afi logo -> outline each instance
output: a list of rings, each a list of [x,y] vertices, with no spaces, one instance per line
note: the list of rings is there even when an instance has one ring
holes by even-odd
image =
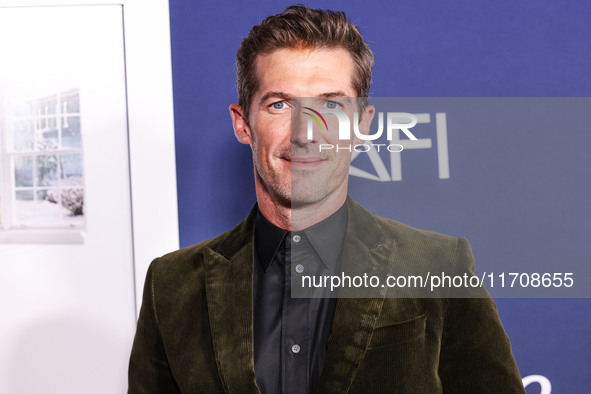
[[[351,165],[349,173],[350,175],[383,182],[402,180],[402,153],[398,153],[388,148],[390,159],[390,172],[387,168],[379,153],[381,146],[389,147],[395,145],[401,146],[404,150],[411,149],[433,149],[433,138],[400,139],[400,133],[393,133],[390,145],[382,144],[371,144],[374,149],[367,149],[362,151],[367,153],[371,163],[373,165],[375,173],[373,174]],[[447,133],[447,124],[446,113],[440,112],[435,114],[435,128],[437,163],[438,163],[438,175],[439,179],[450,179]],[[427,113],[415,113],[416,124],[423,125],[431,125],[431,114]],[[362,150],[353,150],[351,161],[357,158]],[[426,130],[426,127],[422,127],[420,131]]]
[[[550,381],[547,377],[540,375],[530,375],[521,379],[525,388],[526,387],[533,383],[537,383],[540,387],[540,394],[551,394],[552,390],[552,386]]]

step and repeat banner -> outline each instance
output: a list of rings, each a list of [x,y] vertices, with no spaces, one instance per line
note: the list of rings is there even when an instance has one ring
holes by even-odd
[[[591,156],[588,152],[591,139],[591,74],[590,27],[591,5],[581,1],[558,2],[552,1],[500,2],[476,1],[420,2],[406,0],[390,2],[317,1],[304,3],[310,7],[343,10],[361,28],[376,57],[370,102],[378,109],[369,133],[378,132],[380,115],[384,117],[384,135],[359,146],[351,146],[350,195],[372,212],[416,227],[468,238],[476,259],[476,273],[495,298],[528,393],[591,393],[590,367],[591,283]],[[213,237],[239,223],[256,201],[250,148],[235,141],[228,106],[236,101],[234,56],[242,38],[266,16],[280,12],[291,3],[280,1],[193,4],[176,0],[170,1],[180,234],[182,247]],[[417,140],[411,140],[400,126],[387,134],[388,113],[413,114],[415,122],[409,129]]]

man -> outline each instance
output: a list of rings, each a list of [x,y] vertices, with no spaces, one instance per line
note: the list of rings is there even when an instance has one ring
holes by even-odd
[[[374,56],[356,28],[343,14],[294,6],[254,27],[242,43],[237,56],[238,105],[229,106],[237,139],[252,148],[257,204],[245,220],[235,228],[215,238],[154,260],[148,271],[142,307],[130,363],[129,393],[442,393],[525,393],[495,306],[490,298],[394,298],[385,287],[371,291],[369,298],[354,298],[352,293],[339,293],[340,298],[292,297],[291,287],[303,273],[387,276],[434,265],[454,273],[472,272],[474,261],[466,240],[424,231],[372,215],[347,196],[347,178],[351,152],[319,151],[319,144],[339,143],[333,119],[326,118],[326,132],[307,133],[305,112],[340,108],[343,112],[360,111],[358,130],[367,134],[375,108],[350,98],[368,96]]]

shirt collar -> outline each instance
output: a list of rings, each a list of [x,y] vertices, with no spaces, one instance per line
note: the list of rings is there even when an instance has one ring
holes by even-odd
[[[276,226],[266,219],[257,206],[257,215],[255,221],[255,248],[258,258],[264,269],[266,272],[289,232],[286,230]]]
[[[255,223],[255,248],[258,258],[264,269],[266,271],[284,242],[287,242],[288,247],[296,245],[291,241],[295,235],[306,238],[311,244],[323,263],[327,268],[332,266],[338,262],[341,256],[348,220],[348,216],[346,204],[343,204],[337,211],[327,218],[320,222],[306,229],[295,232],[290,232],[280,228],[269,222],[257,208],[257,215]]]

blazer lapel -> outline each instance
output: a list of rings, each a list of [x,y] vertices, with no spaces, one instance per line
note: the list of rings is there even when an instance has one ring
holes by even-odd
[[[374,289],[362,289],[365,297],[369,295],[374,298],[353,298],[360,295],[353,292],[340,294],[336,307],[332,328],[332,333],[329,339],[326,358],[316,392],[321,393],[347,393],[356,374],[370,340],[383,305],[386,292],[386,288],[379,287]],[[394,249],[395,241],[386,239],[381,228],[373,216],[349,197],[347,201],[349,218],[342,260],[342,269],[345,274],[351,276],[357,275],[362,276],[367,273],[368,277],[374,275],[384,279],[389,273],[390,262]],[[366,293],[373,290],[371,294]]]
[[[230,233],[224,242],[215,250],[209,248],[205,250],[205,279],[206,293],[213,346],[217,366],[224,389],[229,393],[246,393],[261,394],[256,384],[254,367],[253,318],[253,292],[254,230],[255,207],[244,221]]]

